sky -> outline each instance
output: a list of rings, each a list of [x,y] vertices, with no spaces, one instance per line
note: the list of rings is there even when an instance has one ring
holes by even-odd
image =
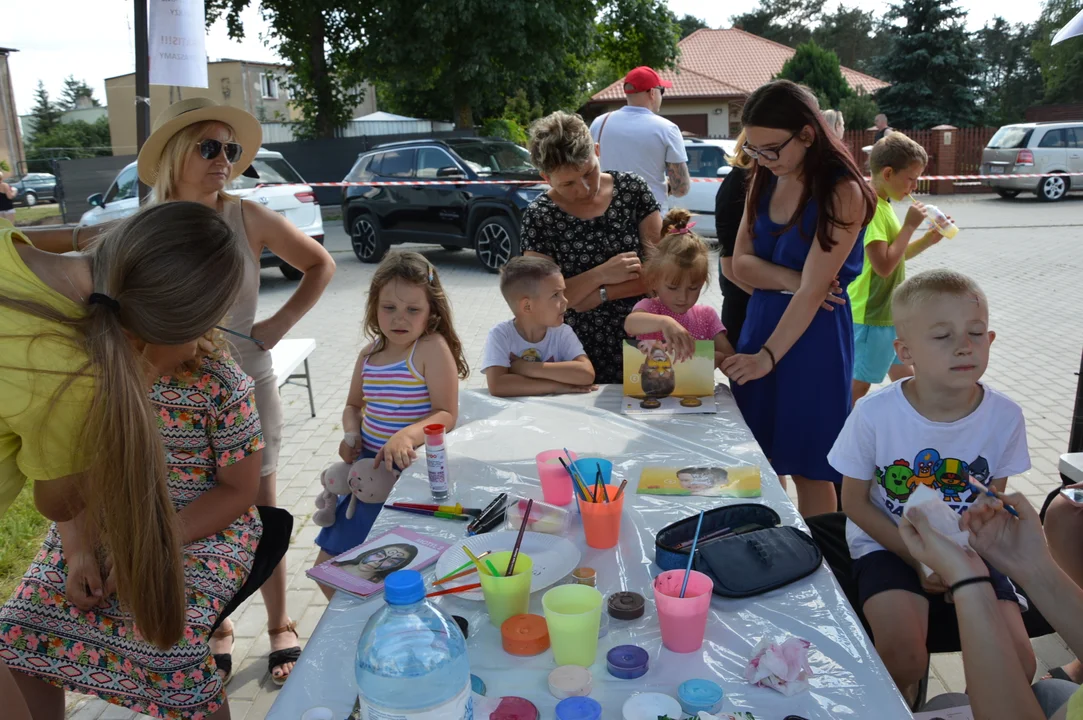
[[[19,49],[9,57],[18,114],[27,114],[33,106],[37,82],[41,79],[52,98],[59,95],[65,77],[72,74],[94,88],[96,97],[105,105],[105,78],[134,72],[131,0],[50,0],[45,6],[24,2],[6,2],[0,25],[0,46]],[[251,7],[242,15],[247,38],[241,42],[230,41],[224,21],[219,21],[207,33],[207,52],[210,59],[232,58],[253,61],[276,61],[276,54],[262,43],[261,35],[268,29],[258,10]],[[1034,21],[1040,12],[1041,0],[960,0],[960,4],[969,11],[968,28],[977,30],[998,13],[1013,23]],[[703,19],[712,27],[730,27],[729,17],[755,9],[759,0],[668,0],[669,7],[678,15],[691,14]],[[882,12],[888,4],[887,0],[842,0],[847,5]],[[839,3],[835,0],[828,0],[826,8],[830,12]],[[252,5],[258,8],[258,0],[252,0]]]

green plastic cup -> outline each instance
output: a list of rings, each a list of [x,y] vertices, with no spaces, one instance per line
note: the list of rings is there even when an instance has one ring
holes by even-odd
[[[590,667],[596,661],[603,597],[595,588],[583,585],[562,585],[547,591],[542,598],[543,609],[548,628],[555,661],[558,666],[571,665]]]
[[[504,577],[512,553],[507,551],[490,554],[482,559],[482,566],[486,568],[486,572],[479,572],[480,581],[491,623],[498,628],[510,617],[528,612],[533,567],[531,558],[523,552],[518,553],[513,576]],[[489,575],[487,561],[499,572],[497,577]]]

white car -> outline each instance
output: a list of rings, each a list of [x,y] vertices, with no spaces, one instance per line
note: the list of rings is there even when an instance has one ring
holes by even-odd
[[[726,158],[736,153],[736,140],[686,138],[685,143],[690,177],[693,179],[688,194],[679,198],[670,198],[670,208],[685,208],[694,214],[693,221],[697,223],[694,230],[697,234],[707,237],[716,237],[715,218],[715,197],[720,186],[720,182],[694,182],[698,178],[722,179],[732,170]]]
[[[324,234],[321,211],[313,191],[281,153],[260,149],[251,165],[259,175],[258,179],[242,175],[232,181],[229,192],[234,195],[253,202],[258,202],[280,213],[303,232],[323,244]],[[86,200],[93,207],[81,216],[80,225],[94,225],[127,217],[135,213],[139,207],[137,173],[137,164],[133,162],[126,166],[118,175],[106,193],[92,195]],[[291,280],[300,280],[302,273],[278,258],[265,248],[261,257],[261,267],[279,267],[284,276]]]

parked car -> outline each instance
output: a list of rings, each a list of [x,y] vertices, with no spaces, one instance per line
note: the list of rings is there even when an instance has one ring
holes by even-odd
[[[1014,198],[1022,192],[1035,192],[1041,201],[1059,201],[1071,190],[1083,190],[1083,177],[1071,177],[1064,173],[1083,173],[1083,120],[1072,122],[1047,122],[1014,124],[1001,127],[983,150],[982,163],[982,175],[1001,175],[1005,177],[984,181],[1003,198]],[[1016,178],[1015,174],[1038,174],[1041,178]]]
[[[693,178],[723,178],[730,172],[731,168],[726,158],[736,152],[736,140],[718,139],[685,138],[685,147],[688,158],[689,175]],[[720,185],[716,182],[692,182],[689,192],[684,197],[670,199],[670,208],[685,208],[694,214],[693,221],[697,222],[694,232],[705,237],[716,237],[715,218],[715,197]]]
[[[18,204],[32,207],[43,201],[56,201],[56,176],[48,173],[29,173],[17,179],[8,180],[8,184],[15,188],[17,193],[13,201]]]
[[[237,197],[260,203],[281,214],[303,232],[323,244],[324,232],[321,212],[312,189],[280,153],[261,149],[257,153],[252,165],[259,175],[258,179],[242,176],[234,179],[228,191]],[[104,195],[100,193],[89,196],[86,201],[93,207],[81,216],[80,224],[94,225],[127,217],[135,213],[139,208],[137,165],[134,161],[122,170]],[[260,259],[261,267],[279,267],[286,279],[299,280],[303,274],[277,257],[265,247]]]
[[[361,154],[344,181],[349,182],[372,182],[426,180],[455,180],[449,185],[348,186],[343,189],[342,219],[357,258],[366,263],[378,263],[393,245],[410,242],[438,244],[451,251],[472,247],[481,263],[495,273],[511,258],[519,254],[522,211],[546,188],[527,151],[510,141],[492,138],[449,138],[416,140],[384,144]],[[477,184],[495,180],[538,180],[538,185]]]

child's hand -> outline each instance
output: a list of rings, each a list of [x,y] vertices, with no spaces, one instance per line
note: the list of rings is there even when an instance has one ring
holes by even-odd
[[[342,441],[340,442],[339,453],[340,458],[345,462],[351,464],[357,460],[361,452],[361,437],[359,433],[345,433]]]
[[[835,305],[843,305],[847,302],[845,298],[841,297],[843,291],[839,282],[838,277],[836,277],[829,288],[825,299],[821,305],[821,308],[833,312]]]
[[[388,471],[394,471],[396,467],[403,471],[418,457],[412,441],[401,431],[392,436],[376,455],[373,467],[378,467],[383,463]]]
[[[904,226],[913,229],[918,228],[926,218],[924,204],[915,201],[907,211],[904,221]]]
[[[930,229],[926,234],[927,239],[930,246],[935,244],[944,238],[943,234],[939,231],[939,226],[934,223]],[[951,224],[954,224],[953,218],[949,215],[944,215]]]
[[[667,317],[662,329],[663,335],[667,346],[677,362],[681,362],[691,359],[695,353],[695,341],[685,328],[675,320]]]

